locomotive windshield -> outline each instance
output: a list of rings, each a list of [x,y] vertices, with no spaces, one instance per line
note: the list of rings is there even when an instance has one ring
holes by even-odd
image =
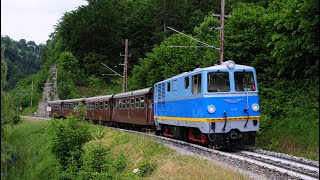
[[[230,90],[229,73],[227,72],[210,72],[212,73],[208,73],[208,92],[229,92]]]
[[[238,91],[254,91],[256,90],[256,86],[254,80],[253,72],[236,72],[234,73],[235,81],[235,90]]]

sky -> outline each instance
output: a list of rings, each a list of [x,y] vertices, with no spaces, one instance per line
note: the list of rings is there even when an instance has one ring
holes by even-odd
[[[85,5],[88,3],[84,0],[1,0],[1,35],[3,36],[8,35],[12,39],[18,41],[21,39],[26,39],[26,41],[33,41],[37,44],[45,44],[48,39],[50,34],[54,31],[54,25],[57,25],[58,21],[63,15],[65,12],[69,12],[73,10],[76,10],[78,6]]]

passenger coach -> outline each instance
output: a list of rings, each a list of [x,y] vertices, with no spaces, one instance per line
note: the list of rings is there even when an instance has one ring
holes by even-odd
[[[144,127],[154,127],[153,108],[153,88],[147,88],[138,90],[116,94],[113,97],[113,101],[114,107],[112,117],[114,121],[123,125],[134,125]]]
[[[86,115],[86,119],[95,120],[99,120],[103,122],[104,123],[113,121],[111,119],[112,111],[111,100],[113,95],[105,95],[103,96],[98,96],[87,98],[85,99],[86,107],[86,111],[87,111]]]

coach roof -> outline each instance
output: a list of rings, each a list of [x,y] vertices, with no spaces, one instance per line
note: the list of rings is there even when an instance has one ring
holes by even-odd
[[[121,98],[125,97],[136,96],[150,93],[150,92],[152,88],[153,87],[148,87],[150,88],[146,88],[138,90],[127,92],[116,94],[115,93],[114,98]]]
[[[92,97],[86,98],[85,101],[89,101],[88,102],[90,101],[103,100],[110,100],[108,99],[112,98],[113,94],[109,95],[105,95]]]
[[[54,100],[52,101],[48,101],[48,104],[61,104],[62,101],[63,103],[63,100]]]
[[[64,103],[76,102],[80,102],[84,100],[86,98],[80,98],[76,99],[71,99],[63,100]]]

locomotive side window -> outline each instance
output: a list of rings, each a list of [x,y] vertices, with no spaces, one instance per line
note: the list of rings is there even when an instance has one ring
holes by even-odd
[[[105,101],[105,109],[108,109],[108,101]]]
[[[140,108],[144,108],[145,107],[144,98],[145,97],[140,97]]]
[[[201,93],[201,74],[195,74],[197,75],[193,75],[192,78],[192,93],[195,94]]]
[[[184,84],[185,89],[187,89],[189,86],[189,77],[185,77]]]
[[[130,100],[130,106],[131,104],[130,108],[133,109],[134,109],[134,99],[132,97]]]
[[[208,73],[208,92],[228,92],[230,91],[230,87],[229,74],[228,72],[210,72],[212,73]]]
[[[139,98],[137,96],[135,99],[135,108],[138,109],[139,109],[140,103]]]
[[[244,72],[236,72],[234,73],[235,81],[235,90],[238,91],[254,91],[256,90],[256,86],[254,80],[253,72],[248,72],[242,71]]]
[[[170,92],[171,88],[170,86],[170,82],[168,82],[167,85],[167,92]]]

